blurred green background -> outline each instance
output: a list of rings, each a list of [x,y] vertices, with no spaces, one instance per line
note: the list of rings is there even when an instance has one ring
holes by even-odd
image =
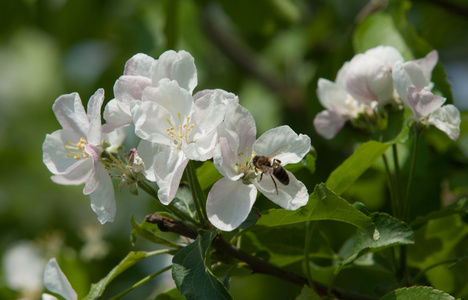
[[[352,152],[352,140],[346,130],[334,140],[327,141],[317,135],[312,124],[313,116],[322,109],[315,94],[317,79],[321,77],[333,80],[342,64],[353,57],[353,33],[359,23],[375,11],[386,11],[405,2],[401,1],[277,0],[240,1],[222,0],[2,0],[0,8],[0,213],[0,255],[3,259],[0,277],[0,299],[16,299],[21,288],[10,282],[6,256],[26,248],[43,260],[56,256],[79,295],[85,295],[90,284],[100,279],[131,250],[151,250],[155,247],[141,239],[132,247],[129,237],[131,232],[130,213],[139,222],[157,206],[145,194],[135,197],[125,191],[117,194],[117,216],[115,222],[101,226],[89,206],[89,198],[82,194],[82,186],[73,187],[56,185],[50,179],[50,173],[42,162],[42,145],[45,135],[60,128],[51,108],[56,98],[65,93],[78,92],[85,104],[97,88],[105,88],[107,101],[113,98],[113,84],[122,73],[125,62],[136,53],[143,52],[156,58],[167,49],[186,50],[194,56],[198,72],[198,90],[220,88],[239,95],[241,104],[248,108],[256,120],[259,134],[275,126],[288,124],[297,132],[308,134],[318,154],[317,171],[313,176],[304,173],[302,178],[311,192],[315,184],[326,180],[329,173]],[[448,99],[462,110],[468,109],[468,4],[464,1],[433,1],[413,1],[408,17],[417,33],[438,51],[454,95]],[[296,286],[287,288],[264,276],[255,275],[232,281],[232,292],[235,299],[292,299]],[[369,187],[362,196],[356,187],[348,193],[349,198],[365,202],[370,209],[386,210],[386,198],[381,192],[384,179],[367,174],[359,184]],[[153,259],[130,270],[110,286],[109,295],[114,295],[143,277],[171,263],[168,257]],[[157,279],[133,292],[126,299],[138,299],[165,289],[167,281]],[[457,178],[459,187],[466,191],[466,168]],[[29,291],[31,299],[38,299],[37,291]],[[466,166],[466,156],[461,156],[460,163]],[[426,55],[415,52],[417,58]],[[376,197],[367,197],[369,193],[375,193]]]

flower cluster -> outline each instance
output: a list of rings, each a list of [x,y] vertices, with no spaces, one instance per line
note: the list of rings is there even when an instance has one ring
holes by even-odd
[[[350,61],[345,63],[338,72],[335,82],[319,78],[317,93],[320,103],[327,109],[317,114],[314,120],[314,125],[318,133],[327,139],[333,138],[343,127],[346,122],[350,121],[355,127],[369,131],[384,129],[386,125],[386,107],[392,107],[398,109],[409,107],[414,114],[412,119],[418,127],[425,127],[432,124],[445,133],[454,141],[458,138],[461,119],[458,109],[450,104],[442,106],[446,99],[436,95],[431,92],[434,85],[431,81],[432,72],[438,61],[438,55],[435,50],[427,54],[425,58],[405,62],[398,50],[390,46],[380,46],[368,50],[364,53],[355,55]]]
[[[43,144],[43,161],[53,175],[52,180],[60,184],[85,184],[83,192],[91,197],[91,206],[101,223],[113,221],[116,211],[112,178],[121,179],[120,187],[129,186],[134,193],[140,180],[154,181],[158,186],[158,198],[164,205],[169,205],[175,196],[185,169],[190,160],[205,161],[212,158],[216,167],[224,177],[215,184],[208,195],[206,206],[207,216],[214,226],[226,231],[236,229],[247,217],[257,196],[257,190],[285,209],[294,210],[306,204],[308,199],[307,189],[293,174],[283,168],[286,164],[299,162],[308,152],[311,146],[309,136],[297,134],[286,125],[270,130],[256,140],[255,122],[249,112],[239,104],[237,95],[218,89],[193,92],[197,85],[197,72],[193,57],[187,52],[166,51],[156,60],[144,54],[137,54],[126,62],[124,73],[114,84],[114,98],[105,106],[103,116],[106,123],[101,125],[101,108],[104,98],[104,92],[101,88],[90,98],[86,113],[80,98],[76,93],[60,96],[52,107],[62,128],[47,136]],[[125,132],[130,132],[140,138],[139,145],[122,159],[118,153],[125,138]]]

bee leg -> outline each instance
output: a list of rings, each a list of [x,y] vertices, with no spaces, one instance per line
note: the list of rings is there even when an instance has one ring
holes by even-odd
[[[262,171],[260,178],[261,179],[257,181],[260,182],[262,180],[263,176],[263,172]]]
[[[271,178],[275,186],[275,187],[277,194],[278,196],[279,194],[277,184],[274,178],[273,177],[272,175]]]

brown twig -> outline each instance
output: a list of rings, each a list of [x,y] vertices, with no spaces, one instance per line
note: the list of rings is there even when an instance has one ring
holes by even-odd
[[[252,273],[258,273],[267,274],[273,276],[300,286],[308,285],[308,281],[306,278],[280,268],[265,261],[257,257],[253,256],[225,241],[221,235],[217,235],[212,243],[212,247],[225,254],[233,257],[248,264],[250,266]],[[199,233],[193,228],[186,225],[181,222],[156,214],[151,214],[145,217],[145,221],[150,223],[157,224],[160,230],[166,232],[172,232],[192,239],[196,239]],[[374,298],[360,295],[340,289],[334,288],[332,291],[337,299],[346,300],[373,300]],[[319,295],[327,295],[328,290],[328,286],[325,285],[318,282],[313,282],[313,288]]]

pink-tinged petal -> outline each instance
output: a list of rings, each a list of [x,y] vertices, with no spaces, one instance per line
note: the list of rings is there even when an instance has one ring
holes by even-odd
[[[83,137],[86,137],[89,129],[89,121],[87,115],[85,111],[79,95],[76,93],[70,93],[72,94],[61,95],[55,102],[53,106],[53,110],[55,114],[58,121],[64,129],[72,130],[78,133]]]
[[[357,54],[350,62],[349,68],[347,72],[346,85],[346,89],[351,96],[356,99],[369,105],[374,101],[381,103],[391,99],[393,95],[393,85],[392,72],[391,68],[378,59],[361,54]]]
[[[432,84],[429,79],[424,75],[424,71],[423,70],[419,64],[413,61],[403,63],[403,67],[408,75],[410,79],[412,85],[419,89],[428,88],[432,88]]]
[[[44,271],[44,284],[47,289],[52,292],[60,295],[67,300],[74,300],[78,299],[76,292],[73,289],[68,280],[60,268],[55,258],[51,258],[47,264]]]
[[[350,64],[349,62],[345,62],[342,67],[338,70],[335,82],[341,89],[346,90],[346,80]]]
[[[437,109],[441,107],[446,100],[445,98],[438,96],[432,94],[431,92],[424,89],[418,89],[414,87],[408,87],[407,94],[408,92],[408,98],[410,106],[414,114],[416,120],[419,120],[427,116],[432,113]]]
[[[286,170],[289,178],[289,183],[286,185],[282,184],[277,178],[273,176],[277,186],[277,191],[271,176],[264,175],[260,181],[260,177],[261,176],[257,177],[257,181],[255,184],[260,192],[272,201],[283,208],[290,210],[295,210],[307,204],[309,197],[308,191],[304,184],[300,181],[290,172]]]
[[[392,75],[393,77],[394,85],[395,89],[400,97],[402,101],[405,106],[410,107],[409,101],[407,95],[407,91],[408,87],[412,86],[411,78],[410,77],[403,66],[403,64],[396,64],[393,69]]]
[[[103,224],[107,222],[113,222],[116,214],[116,205],[115,200],[114,187],[110,176],[107,170],[103,164],[99,163],[99,164],[96,168],[95,176],[95,181],[99,182],[95,189],[90,193],[91,207],[96,214],[100,223]]]
[[[173,199],[177,191],[185,168],[189,160],[182,151],[178,151],[170,147],[165,147],[160,152],[155,155],[154,162],[154,166],[156,181],[159,187],[158,194],[159,199],[163,204],[168,205]]]
[[[403,63],[404,59],[400,53],[397,49],[391,46],[377,46],[377,47],[367,50],[364,54],[380,60],[384,62],[387,66],[391,67],[393,66],[397,63]]]
[[[252,146],[256,139],[256,127],[254,118],[247,109],[240,105],[235,103],[230,103],[227,108],[225,120],[220,127],[220,136],[228,139],[231,148],[234,152],[243,153],[251,156]],[[248,148],[249,154],[245,153]]]
[[[194,59],[188,52],[184,51],[176,52],[172,50],[164,52],[154,64],[152,80],[153,82],[153,86],[159,86],[159,81],[164,78],[177,81],[178,85],[192,94],[193,91],[197,84],[197,71],[195,66]]]
[[[92,160],[88,158],[89,159],[80,159],[70,168],[65,173],[52,176],[51,178],[54,183],[65,185],[80,185],[86,182],[91,175],[93,168]]]
[[[127,104],[123,103],[116,99],[112,99],[106,104],[104,111],[104,118],[107,123],[102,126],[102,130],[104,133],[108,133],[126,126],[132,125],[133,121],[130,110],[130,105],[127,109]]]
[[[356,101],[343,89],[337,84],[326,79],[320,78],[318,82],[317,95],[322,106],[328,110],[333,111],[338,114],[345,116],[352,117],[356,116],[358,112],[360,104]]]
[[[100,145],[101,141],[102,132],[101,123],[101,107],[103,103],[104,99],[104,89],[98,89],[88,102],[87,113],[89,121],[89,127],[86,138],[88,143],[95,145]]]
[[[340,115],[328,110],[324,110],[317,114],[313,122],[315,128],[317,132],[322,136],[327,139],[331,139],[335,137],[337,133],[341,130],[348,119]]]
[[[219,142],[213,155],[213,161],[215,166],[218,170],[223,176],[235,181],[236,180],[240,179],[243,174],[239,172],[238,168],[235,166],[238,162],[238,155],[232,150],[228,139],[224,138],[220,138]]]
[[[171,115],[173,119],[179,124],[179,117],[182,122],[186,122],[188,117],[190,117],[192,111],[193,101],[191,94],[184,89],[180,87],[176,81],[171,81],[167,79],[162,79],[159,83],[157,88],[153,88],[149,87],[144,90],[142,100],[145,101],[151,101],[165,108]]]
[[[299,162],[310,150],[311,143],[310,139],[307,135],[299,134],[296,134],[289,126],[286,125],[277,127],[270,130],[261,135],[253,145],[253,150],[257,156],[270,156],[273,158],[280,160],[282,165]]]
[[[95,146],[91,144],[88,144],[85,146],[85,150],[91,157],[93,164],[90,174],[86,182],[83,192],[86,196],[93,192],[97,189],[100,183],[99,181],[100,177],[98,176],[101,174],[96,174],[98,168],[102,165],[99,161],[101,150]]]
[[[232,231],[242,224],[248,216],[256,199],[257,191],[253,184],[247,185],[243,184],[242,181],[232,181],[226,178],[222,178],[214,184],[207,197],[206,210],[208,218],[213,225],[224,231]]]
[[[431,114],[429,118],[428,123],[433,125],[445,133],[453,140],[459,139],[460,131],[460,127],[461,119],[459,110],[455,106],[448,104],[436,110]]]
[[[221,89],[206,89],[196,93],[193,97],[193,98],[195,102],[206,97],[212,98],[215,97],[219,97],[224,100],[224,104],[233,103],[238,103],[239,101],[238,96],[232,93],[225,91]]]
[[[419,65],[420,65],[422,71],[424,76],[427,80],[431,80],[432,74],[432,72],[438,61],[438,53],[436,50],[432,50],[434,51],[429,52],[424,58],[416,60],[413,61]]]
[[[171,126],[168,120],[174,125],[177,126],[171,114],[163,107],[149,101],[146,101],[132,106],[132,113],[135,124],[135,133],[138,137],[151,142],[158,143],[169,146],[174,146],[173,139],[169,137],[167,129],[168,130]]]
[[[141,76],[151,79],[152,75],[153,65],[155,61],[152,57],[142,53],[138,53],[131,58],[126,62],[124,71],[124,75]]]

